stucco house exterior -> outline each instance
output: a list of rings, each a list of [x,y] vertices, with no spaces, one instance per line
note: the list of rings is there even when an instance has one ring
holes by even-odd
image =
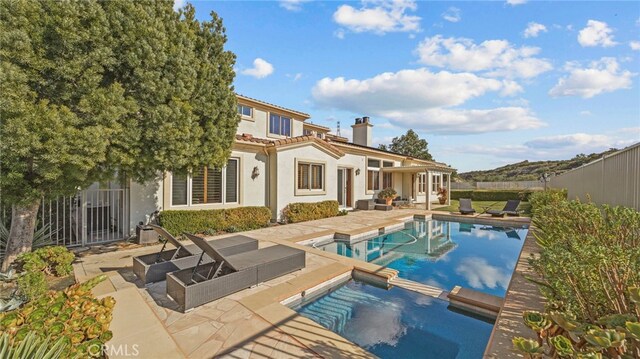
[[[414,202],[427,204],[437,199],[438,186],[449,187],[451,168],[441,163],[416,159],[371,147],[373,126],[368,117],[356,119],[353,125],[353,141],[331,134],[329,128],[310,123],[308,114],[244,96],[238,95],[238,111],[241,118],[231,156],[227,165],[223,170],[209,169],[196,170],[186,178],[167,173],[158,188],[156,207],[161,210],[176,209],[211,209],[244,206],[265,206],[271,208],[274,221],[280,219],[282,208],[293,202],[315,202],[327,200],[337,200],[342,208],[349,209],[354,208],[357,200],[374,198],[381,189],[393,187],[401,198],[410,198]]]
[[[129,181],[124,184],[110,183],[103,185],[95,184],[74,197],[42,205],[43,218],[55,211],[53,218],[65,218],[57,231],[62,233],[62,238],[57,239],[58,243],[67,245],[90,244],[125,238],[154,211],[217,209],[247,206],[265,206],[271,209],[273,222],[279,220],[283,209],[291,202],[315,202],[337,199],[342,209],[354,209],[358,200],[377,198],[377,193],[384,188],[393,187],[401,197],[429,209],[431,201],[437,201],[437,187],[450,188],[450,176],[453,169],[443,163],[422,160],[372,147],[372,133],[374,126],[368,117],[356,118],[353,124],[353,141],[330,133],[330,129],[310,122],[308,114],[237,94],[240,119],[230,159],[223,169],[208,168],[196,169],[187,177],[166,173],[157,181],[143,184]]]

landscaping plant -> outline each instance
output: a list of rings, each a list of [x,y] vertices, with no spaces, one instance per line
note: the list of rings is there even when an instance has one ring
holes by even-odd
[[[88,351],[99,348],[113,337],[109,327],[115,302],[114,297],[106,297],[100,300],[95,298],[91,292],[92,288],[106,279],[106,275],[101,275],[82,283],[74,285],[62,291],[50,291],[17,310],[0,314],[0,331],[7,335],[13,346],[19,345],[33,333],[41,340],[49,339],[57,344],[60,339],[68,348],[64,356],[73,357],[85,357],[103,354]]]
[[[222,231],[229,232],[234,232],[245,231],[267,227],[269,224],[272,216],[270,208],[256,206],[254,207],[244,207],[214,210],[169,210],[160,212],[159,217],[159,222],[167,231],[175,236],[181,236],[183,232],[194,233],[203,233],[209,235],[215,235]]]
[[[541,248],[539,255],[531,258],[530,263],[536,275],[532,280],[537,283],[546,301],[545,313],[527,312],[523,314],[525,324],[537,333],[537,340],[514,338],[514,347],[532,357],[547,356],[553,357],[598,358],[640,358],[640,289],[640,212],[630,208],[602,206],[576,201],[566,201],[562,192],[550,192],[533,196],[535,215],[533,219],[536,240]]]
[[[62,337],[51,344],[51,339],[38,336],[36,332],[31,331],[21,340],[11,340],[8,333],[3,333],[0,337],[0,358],[7,359],[55,359],[62,358],[70,345]]]
[[[284,223],[294,223],[338,216],[339,210],[339,205],[337,200],[329,200],[315,203],[291,203],[284,208],[282,212],[282,218]]]
[[[32,252],[24,253],[18,257],[18,262],[22,264],[22,269],[28,272],[42,272],[48,275],[52,275],[60,277],[68,275],[73,271],[72,263],[75,257],[73,253],[63,246],[48,246],[46,247],[40,248]]]
[[[378,193],[378,199],[382,199],[386,200],[388,206],[389,205],[390,205],[392,200],[396,198],[397,197],[397,193],[394,188],[389,187],[382,190]]]

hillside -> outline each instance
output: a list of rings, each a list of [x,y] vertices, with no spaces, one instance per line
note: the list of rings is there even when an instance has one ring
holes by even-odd
[[[544,161],[537,161],[531,162],[526,160],[521,162],[507,165],[490,170],[476,171],[472,171],[458,174],[459,179],[468,182],[512,181],[516,181],[537,180],[542,173],[554,173],[558,174],[590,162],[616,151],[618,149],[612,149],[599,153],[593,153],[589,155],[581,154],[577,155],[573,158],[568,160]]]

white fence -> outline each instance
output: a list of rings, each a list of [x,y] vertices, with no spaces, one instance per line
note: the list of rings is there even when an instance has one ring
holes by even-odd
[[[618,205],[635,208],[640,211],[640,142],[613,154],[551,178],[550,186],[554,188],[567,188],[569,200],[578,198],[586,202],[588,195],[594,203],[601,204]]]
[[[543,188],[543,183],[539,181],[504,181],[502,182],[476,182],[475,185],[473,183],[463,182],[456,183],[455,181],[451,183],[453,190],[460,189],[524,189],[539,188]]]

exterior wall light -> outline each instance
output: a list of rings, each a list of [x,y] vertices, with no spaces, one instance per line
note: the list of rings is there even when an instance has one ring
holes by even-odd
[[[255,166],[252,171],[251,178],[254,179],[260,175],[260,172],[258,166]]]
[[[355,171],[356,176],[360,175],[360,170],[358,167]]]

